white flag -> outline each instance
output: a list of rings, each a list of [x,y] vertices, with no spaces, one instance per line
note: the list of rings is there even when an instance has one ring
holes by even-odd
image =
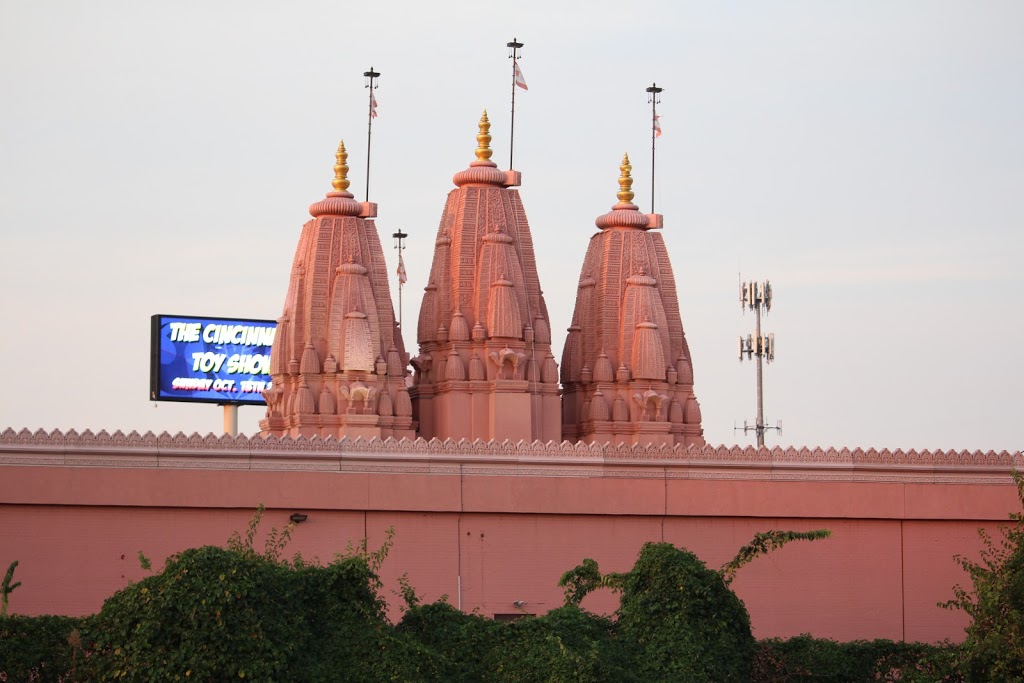
[[[372,118],[377,118],[378,114],[377,113],[377,108],[378,104],[374,94],[371,91],[371,101],[370,114]]]
[[[662,131],[660,123],[660,115],[654,115],[654,125],[655,137],[659,137],[662,135]]]
[[[515,85],[525,90],[528,90],[528,87],[526,83],[522,73],[517,62],[514,61],[514,77]]]
[[[398,279],[400,284],[405,284],[407,281],[407,275],[406,270],[404,265],[404,261],[401,254],[399,254],[399,262],[397,270]]]

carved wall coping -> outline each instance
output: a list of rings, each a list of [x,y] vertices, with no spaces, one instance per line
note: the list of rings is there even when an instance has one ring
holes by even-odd
[[[1022,452],[899,450],[732,446],[666,446],[569,443],[455,441],[392,439],[276,437],[154,433],[36,430],[6,428],[0,435],[0,465],[240,469],[307,469],[329,471],[356,471],[362,466],[399,472],[427,465],[428,470],[445,463],[493,474],[527,476],[538,467],[556,476],[630,476],[798,480],[820,480],[1009,483],[1014,470],[1024,469]]]

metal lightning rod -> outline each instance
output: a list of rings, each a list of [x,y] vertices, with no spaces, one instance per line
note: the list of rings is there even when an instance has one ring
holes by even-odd
[[[517,67],[516,62],[520,57],[518,52],[525,45],[514,39],[506,44],[509,49],[509,57],[512,61],[511,108],[510,152],[510,158],[509,169],[513,170],[514,142],[515,97],[518,80]]]
[[[660,133],[660,128],[656,108],[657,104],[660,103],[660,94],[664,89],[652,82],[652,86],[645,89],[648,94],[648,101],[652,107],[651,132],[651,138],[652,142],[651,149],[651,181],[652,185],[651,196],[651,213],[655,212],[654,200],[655,194],[655,160],[656,138]]]
[[[372,127],[373,119],[377,117],[376,108],[377,105],[374,94],[374,90],[377,89],[376,81],[381,74],[375,71],[371,65],[370,70],[363,74],[366,79],[364,87],[369,89],[368,135],[367,140],[367,160],[366,183],[366,201],[369,202],[370,176],[370,155],[372,135]]]
[[[740,282],[740,297],[741,309],[755,311],[755,336],[739,337],[739,360],[756,358],[756,381],[757,411],[756,424],[751,427],[744,421],[743,432],[754,431],[758,447],[763,447],[765,431],[775,429],[781,434],[781,420],[773,427],[766,427],[764,417],[763,378],[763,362],[771,363],[774,359],[775,343],[773,334],[761,334],[761,315],[770,312],[772,301],[772,289],[770,282]]]

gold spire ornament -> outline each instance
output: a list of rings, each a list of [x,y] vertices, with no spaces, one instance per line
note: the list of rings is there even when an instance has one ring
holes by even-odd
[[[346,192],[350,186],[350,182],[347,177],[349,169],[347,162],[348,154],[345,148],[343,139],[339,145],[336,155],[336,163],[334,167],[335,177],[332,183],[335,191],[340,192]]]
[[[478,143],[478,147],[475,153],[478,160],[484,161],[488,161],[493,153],[489,146],[492,138],[489,133],[490,125],[486,110],[484,110],[479,123],[479,132],[476,138]]]
[[[620,168],[621,174],[619,180],[620,189],[617,194],[618,201],[623,204],[630,204],[635,196],[631,189],[633,181],[631,174],[632,167],[627,152],[624,156]]]

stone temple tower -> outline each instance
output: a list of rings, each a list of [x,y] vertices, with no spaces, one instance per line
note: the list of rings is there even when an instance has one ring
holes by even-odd
[[[591,238],[580,277],[576,304],[562,357],[563,411],[563,432],[565,440],[638,444],[704,444],[700,408],[693,391],[693,373],[688,346],[684,335],[672,269],[661,234],[652,230],[662,227],[662,215],[641,213],[633,202],[631,168],[627,155],[622,161],[617,205],[595,221],[600,231]]]
[[[342,142],[336,156],[334,190],[308,209],[313,218],[304,225],[293,262],[287,295],[271,355],[272,387],[264,392],[268,410],[260,425],[264,435],[415,438],[411,400],[405,384],[407,357],[394,314],[382,249],[373,219],[376,215],[376,204],[356,202],[349,191],[347,155]]]
[[[411,361],[416,371],[411,395],[421,437],[429,438],[560,441],[561,433],[557,366],[551,352],[549,318],[539,282],[530,230],[518,191],[520,173],[500,170],[491,159],[489,122],[485,111],[480,121],[476,159],[452,178],[457,187],[449,194],[436,239],[433,261],[418,320],[419,355]]]

